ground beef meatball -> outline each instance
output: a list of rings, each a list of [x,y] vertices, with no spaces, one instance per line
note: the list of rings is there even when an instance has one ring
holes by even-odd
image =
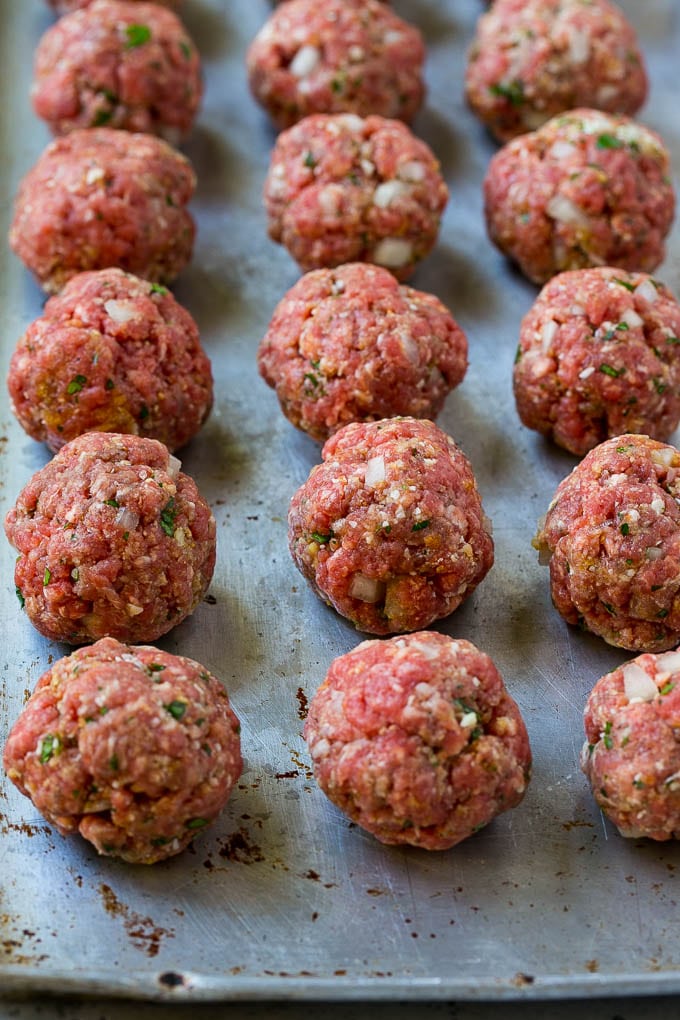
[[[64,835],[79,833],[103,855],[118,857],[132,863],[150,864],[180,853],[222,810],[242,769],[238,720],[221,683],[197,662],[147,646],[131,646],[107,637],[56,662],[42,677],[10,733],[2,759],[7,775],[48,821]]]
[[[58,14],[63,14],[90,6],[95,0],[46,0],[49,6]],[[175,8],[180,6],[181,0],[156,0],[156,2],[166,7]],[[139,0],[132,0],[132,2],[139,2]]]
[[[35,52],[32,100],[35,113],[46,122],[54,134],[64,134],[76,128],[107,126],[160,135],[176,145],[189,134],[199,107],[202,93],[201,65],[197,50],[179,19],[174,13],[155,3],[142,3],[129,0],[94,0],[92,4],[64,16],[44,33]]]
[[[275,388],[284,414],[294,425],[322,441],[348,422],[372,420],[400,415],[435,418],[450,390],[461,382],[467,369],[467,338],[443,304],[436,297],[399,284],[388,269],[356,262],[333,269],[314,270],[299,280],[278,305],[258,353],[259,370],[269,385]]]
[[[521,801],[530,777],[531,755],[527,732],[518,707],[508,693],[493,661],[469,642],[425,631],[402,637],[365,641],[352,651],[335,659],[311,702],[304,732],[311,754],[315,778],[326,795],[355,822],[385,844],[409,844],[429,850],[448,850]]]
[[[470,463],[451,438],[430,421],[396,417],[372,423],[351,423],[336,433],[323,446],[321,462],[292,498],[288,517],[290,550],[295,564],[318,595],[363,632],[385,634],[418,630],[451,613],[475,588],[493,564],[493,541]]]
[[[434,245],[449,194],[433,152],[400,121],[373,116],[363,119],[353,114],[311,115],[280,135],[274,147],[264,192],[270,238],[284,245],[303,270],[336,266],[346,262],[363,261],[379,264],[391,270],[400,280],[406,279]]]
[[[557,444],[580,456],[607,438],[626,432],[644,433],[665,440],[680,422],[680,304],[664,285],[645,274],[632,274],[612,268],[595,268],[561,273],[548,282],[523,320],[513,377],[515,400],[523,424],[553,439]]]
[[[48,638],[78,645],[109,635],[127,641],[154,641],[192,613],[205,593],[213,573],[216,553],[215,520],[192,479],[179,471],[179,462],[156,440],[133,436],[94,432],[74,439],[28,482],[4,520],[7,537],[19,554],[15,567],[16,593],[35,627]]]
[[[188,159],[157,137],[107,128],[79,129],[52,142],[21,182],[15,204],[14,216],[9,237],[11,247],[47,291],[54,294],[77,272],[116,266],[154,282],[171,282],[191,259],[195,229],[193,219],[185,208],[195,189],[195,175]]]
[[[211,364],[201,345],[196,323],[165,287],[142,280],[115,268],[84,273],[72,278],[61,293],[48,301],[42,316],[32,323],[20,340],[11,360],[7,382],[14,412],[29,436],[47,443],[53,452],[83,432],[100,431],[140,434],[163,441],[171,450],[182,446],[198,432],[211,409],[213,392]]]
[[[556,609],[568,623],[581,625],[613,645],[636,651],[660,651],[674,646],[680,639],[680,450],[638,434],[626,434],[608,440],[591,450],[558,487],[544,523],[539,528],[534,544],[545,558],[549,558],[551,594]]]
[[[595,685],[587,701],[584,716],[586,740],[581,757],[581,767],[591,783],[593,794],[600,808],[625,837],[647,837],[660,841],[680,838],[680,745],[677,738],[677,721],[680,715],[680,651],[671,651],[661,654],[643,654],[601,678]]]
[[[606,264],[631,271],[652,272],[665,257],[665,239],[674,218],[675,197],[669,174],[669,154],[658,135],[628,118],[582,108],[554,118],[539,129],[508,142],[491,160],[484,181],[485,216],[490,239],[535,283],[544,283],[557,272]]]
[[[374,114],[410,122],[420,106],[424,97],[423,70],[425,47],[420,31],[377,0],[326,0],[322,5],[316,0],[291,0],[275,10],[253,41],[247,53],[247,68],[251,91],[279,128],[289,127],[305,116],[315,113],[353,112],[362,116]]]
[[[608,0],[498,0],[479,20],[476,35],[469,53],[465,82],[467,99],[474,112],[499,140],[506,141],[520,134],[537,128],[552,116],[577,107],[589,107],[633,116],[642,105],[647,95],[647,78],[644,63],[635,32],[621,10]]]

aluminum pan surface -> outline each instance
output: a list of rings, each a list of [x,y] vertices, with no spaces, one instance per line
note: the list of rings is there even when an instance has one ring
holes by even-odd
[[[412,282],[446,301],[470,338],[470,368],[464,383],[449,399],[439,422],[457,439],[473,463],[496,539],[496,565],[472,598],[437,629],[473,640],[496,660],[527,721],[534,755],[534,777],[523,805],[446,854],[383,847],[347,822],[314,787],[301,731],[303,710],[333,657],[354,647],[361,637],[310,592],[289,561],[285,529],[286,502],[318,458],[318,447],[283,420],[274,396],[258,378],[254,355],[275,304],[299,275],[288,255],[266,239],[260,192],[274,135],[246,91],[243,51],[270,9],[264,0],[185,0],[185,19],[204,56],[207,97],[188,151],[198,172],[196,253],[175,292],[197,319],[216,377],[217,406],[203,433],[183,453],[183,463],[213,507],[218,521],[218,563],[209,601],[161,643],[167,650],[195,657],[224,679],[242,723],[245,772],[222,819],[180,858],[146,870],[99,859],[83,842],[62,840],[5,780],[0,793],[0,987],[5,991],[77,991],[145,998],[211,999],[498,999],[680,992],[679,846],[623,840],[601,819],[578,768],[583,702],[594,680],[628,656],[565,626],[551,608],[546,577],[530,544],[536,521],[574,461],[519,426],[509,383],[519,321],[536,294],[490,246],[482,228],[480,183],[494,145],[461,102],[464,56],[480,7],[476,0],[396,0],[395,8],[422,28],[428,45],[428,103],[413,127],[438,153],[452,194],[438,245]],[[49,138],[29,108],[30,54],[50,19],[40,0],[3,5],[2,231],[5,236],[15,186]],[[676,61],[680,46],[680,15],[676,0],[626,1],[651,65],[652,94],[641,118],[664,135],[673,155],[676,188],[680,156]],[[3,538],[0,619],[3,636],[0,722],[3,737],[40,673],[69,648],[43,640],[19,612],[11,582],[14,556]],[[4,247],[0,280],[3,377],[16,337],[41,308],[42,294]],[[0,500],[3,515],[21,487],[49,456],[14,424],[4,395],[0,404]],[[660,277],[680,294],[680,232],[676,223]]]

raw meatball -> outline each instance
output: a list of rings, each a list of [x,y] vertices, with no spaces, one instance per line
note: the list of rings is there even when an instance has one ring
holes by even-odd
[[[373,116],[363,119],[353,114],[315,115],[305,118],[277,138],[264,191],[270,238],[284,245],[303,270],[334,266],[353,261],[367,261],[387,267],[402,281],[411,275],[417,263],[431,250],[438,236],[440,221],[449,196],[434,153],[400,121]]]
[[[560,484],[544,521],[533,543],[549,561],[552,604],[569,624],[578,624],[616,646],[637,651],[658,651],[670,648],[680,641],[680,450],[638,434],[627,434],[607,440],[591,451]]]
[[[633,116],[644,103],[647,92],[647,75],[635,31],[621,10],[608,0],[498,0],[479,20],[476,35],[469,53],[465,82],[467,99],[474,112],[499,140],[506,141],[524,132],[537,128],[552,116],[577,107],[589,107]]]
[[[79,833],[103,855],[118,857],[132,863],[150,864],[179,853],[223,808],[242,769],[238,720],[221,683],[196,661],[147,646],[130,646],[107,637],[56,662],[42,677],[10,733],[2,759],[8,776],[53,826],[64,835]]]
[[[251,44],[247,54],[247,68],[251,91],[279,128],[286,128],[309,114],[349,111],[364,116],[375,114],[410,122],[420,106],[424,97],[423,70],[425,48],[420,31],[377,0],[327,0],[322,5],[316,0],[290,0],[272,14]]]
[[[644,274],[632,274],[612,268],[597,268],[561,273],[546,284],[521,324],[520,341],[514,368],[514,392],[519,415],[525,425],[553,439],[559,445],[580,456],[604,440],[626,431],[646,434],[665,440],[680,422],[680,304],[663,284]]]
[[[626,837],[646,837],[661,841],[680,838],[680,745],[677,738],[677,721],[680,711],[680,652],[672,651],[662,654],[643,654],[601,678],[595,685],[588,699],[584,715],[586,738],[581,757],[581,767],[591,783],[593,794],[600,808]]]
[[[292,423],[322,441],[346,423],[403,415],[432,418],[438,414],[449,391],[461,382],[467,369],[467,338],[443,304],[436,297],[399,284],[387,269],[356,262],[333,269],[314,270],[302,278],[279,303],[258,352],[259,370],[269,385],[275,388],[284,414]]]
[[[45,32],[36,49],[32,93],[33,109],[55,134],[63,134],[77,128],[107,126],[160,135],[177,145],[190,131],[202,97],[201,67],[198,52],[176,14],[155,3],[143,3],[126,0],[95,0],[85,8],[64,16]]]
[[[450,614],[476,587],[493,564],[493,540],[470,463],[451,438],[430,421],[394,417],[374,423],[351,423],[328,439],[322,450],[323,464],[317,465],[292,499],[288,519],[290,548],[295,564],[317,594],[362,631],[378,634],[414,631]]]
[[[325,795],[355,822],[385,844],[409,844],[433,851],[451,848],[521,801],[530,777],[531,755],[527,732],[519,710],[491,659],[469,642],[426,631],[395,639],[367,641],[332,662],[327,676],[311,702],[304,733],[310,749],[315,777]]]
[[[215,520],[192,479],[179,471],[180,464],[159,441],[139,437],[96,432],[75,438],[30,479],[5,519],[6,536],[19,553],[15,567],[16,592],[32,623],[46,637],[76,645],[109,636],[129,641],[154,641],[192,613],[201,600],[212,578],[216,557]]]
[[[211,409],[213,393],[211,364],[201,345],[196,324],[190,314],[179,305],[167,289],[113,268],[73,276],[62,292],[48,301],[42,316],[32,323],[20,340],[11,360],[8,381],[13,410],[26,432],[55,451],[83,432],[100,431],[140,434],[163,441],[171,450],[182,446],[197,433]]]
[[[665,257],[664,241],[674,218],[675,196],[670,180],[669,155],[658,135],[628,118],[582,108],[554,118],[537,131],[518,137],[504,146],[491,160],[484,181],[485,214],[489,237],[533,282],[542,283],[561,270],[608,265],[633,271],[652,272]]]
[[[49,293],[57,292],[76,272],[116,266],[149,280],[164,283],[171,282],[191,259],[195,231],[194,222],[185,208],[195,189],[195,175],[188,160],[158,137],[106,128],[80,129],[52,142],[23,180],[19,188],[9,238],[11,247]]]
[[[58,14],[63,14],[90,6],[95,0],[46,0],[49,6]],[[180,6],[181,0],[156,0],[156,2],[166,7],[175,8]]]

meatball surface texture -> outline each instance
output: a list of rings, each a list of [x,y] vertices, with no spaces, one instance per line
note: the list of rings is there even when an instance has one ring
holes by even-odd
[[[367,641],[332,662],[325,679],[312,699],[304,731],[312,759],[315,778],[328,798],[355,822],[385,844],[408,844],[430,850],[445,850],[462,841],[522,800],[530,777],[531,755],[527,731],[519,710],[491,659],[469,642],[426,631],[389,639]]]
[[[54,134],[63,134],[78,128],[105,126],[160,135],[176,145],[190,133],[202,96],[201,64],[197,50],[178,17],[163,6],[129,0],[94,0],[92,4],[64,16],[44,33],[35,51],[32,101],[35,114],[46,122]]]
[[[278,305],[257,353],[260,374],[276,391],[283,412],[292,423],[318,440],[324,440],[345,424],[402,415],[435,419],[449,392],[463,380],[467,367],[467,337],[437,297],[398,283],[388,270],[361,262],[309,272],[291,288]]]
[[[62,836],[79,833],[102,855],[122,858],[130,863],[151,864],[177,854],[220,814],[242,770],[238,721],[222,683],[196,661],[147,646],[129,646],[109,637],[57,661],[41,678],[10,733],[4,750],[3,765],[9,777]]]
[[[76,645],[109,636],[128,641],[154,641],[190,615],[202,599],[213,575],[216,554],[215,519],[192,479],[179,470],[179,463],[159,441],[135,436],[95,432],[82,435],[68,443],[27,483],[4,521],[7,538],[19,553],[15,566],[16,592],[31,622],[46,637]]]
[[[559,486],[533,543],[544,558],[549,559],[551,594],[555,608],[568,623],[580,625],[615,646],[635,651],[655,652],[673,647],[680,639],[680,452],[673,446],[636,434],[625,434],[603,442],[588,453]]]
[[[316,0],[289,0],[275,10],[250,45],[246,60],[250,87],[255,98],[268,112],[277,127],[285,129],[309,114],[351,112],[364,116],[375,114],[410,122],[424,98],[423,70],[425,47],[420,31],[377,0],[326,0],[322,5]]]
[[[33,322],[22,336],[11,359],[8,380],[12,409],[27,433],[54,451],[85,431],[100,431],[139,434],[162,441],[171,451],[186,444],[199,430],[212,407],[213,387],[210,362],[201,345],[196,322],[166,288],[112,268],[73,276],[61,293],[47,301],[42,316]]]
[[[647,434],[657,439],[667,439],[680,422],[680,304],[666,286],[648,275],[609,268],[595,268],[560,273],[546,284],[522,322],[513,374],[514,394],[521,421],[579,457],[606,439],[627,432]]]
[[[76,130],[51,142],[21,182],[16,199],[9,239],[14,252],[34,274],[45,290],[55,294],[77,272],[116,266],[153,282],[167,283],[173,280],[191,259],[195,230],[193,219],[185,207],[194,192],[196,180],[189,160],[158,137],[103,127]]]
[[[399,280],[405,280],[434,246],[449,193],[432,150],[398,120],[372,116],[363,119],[354,114],[316,115],[308,116],[279,136],[274,147],[264,190],[270,238],[284,246],[304,271],[358,261],[375,263],[390,269]]]
[[[636,114],[646,99],[648,84],[644,58],[634,29],[618,6],[608,0],[496,0],[490,10],[480,17],[475,37],[469,52],[465,81],[467,100],[472,109],[498,140],[505,142],[518,135],[535,129],[555,115],[579,107],[595,108],[614,113]]]
[[[581,766],[590,783],[596,803],[624,837],[646,837],[659,841],[680,838],[680,746],[677,739],[677,721],[680,714],[680,652],[672,651],[659,654],[643,654],[599,679],[588,698],[584,714],[586,741],[581,754]]]
[[[396,417],[377,422],[348,424],[331,437],[322,448],[322,460],[292,498],[288,519],[292,559],[318,595],[363,632],[386,634],[418,630],[454,611],[486,575],[493,563],[493,542],[470,462],[450,437],[430,421]]]
[[[665,256],[665,240],[674,219],[675,195],[670,178],[670,161],[667,149],[658,134],[627,117],[590,109],[578,109],[551,119],[539,129],[510,141],[492,157],[484,181],[484,207],[489,238],[531,281],[541,284],[560,271],[606,265],[637,272],[653,272]]]

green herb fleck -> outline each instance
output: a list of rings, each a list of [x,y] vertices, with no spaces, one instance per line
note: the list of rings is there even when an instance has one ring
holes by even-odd
[[[666,338],[666,343],[669,344],[680,344],[680,337],[674,336],[670,336]]]
[[[202,828],[208,825],[208,820],[199,817],[188,820],[185,824],[187,826],[185,827],[193,830]]]
[[[489,90],[493,95],[507,99],[513,106],[517,107],[523,104],[525,100],[523,83],[520,79],[515,79],[508,85],[498,82],[489,86]]]
[[[613,281],[626,289],[630,292],[634,292],[635,288],[635,285],[621,278],[613,278]]]
[[[313,154],[310,150],[307,150],[304,156],[303,161],[304,165],[308,168],[313,169],[317,165],[317,161]]]
[[[630,531],[630,527],[628,523],[627,522],[623,522],[620,526],[620,531],[622,535],[626,536],[628,535]]]
[[[175,700],[163,706],[173,717],[174,719],[179,720],[184,716],[187,707],[187,703],[179,700]]]
[[[148,42],[151,38],[151,30],[147,25],[141,24],[131,24],[126,26],[125,30],[126,40],[126,49],[134,48],[142,45]]]
[[[105,108],[100,108],[95,114],[91,122],[91,127],[98,127],[106,125],[112,119],[113,111]]]
[[[112,379],[108,378],[105,383],[105,388],[108,392],[114,388],[114,382]]]
[[[658,377],[653,377],[652,380],[655,389],[658,394],[663,394],[667,387],[666,384],[662,383]]]
[[[159,672],[163,671],[166,667],[160,663],[153,662],[148,664],[146,668],[150,673]]]
[[[155,847],[160,847],[166,845],[172,841],[169,838],[160,836],[159,837],[155,837],[150,840],[151,845]]]
[[[612,723],[611,721],[607,721],[604,728],[603,735],[603,741],[604,745],[607,750],[611,750],[613,746],[613,742],[611,737]]]
[[[149,415],[149,411],[146,405],[143,404],[140,409],[139,414],[140,421],[144,421]]]
[[[47,763],[59,749],[59,738],[51,733],[42,738],[40,745],[39,760],[41,764]]]
[[[411,530],[414,532],[420,531],[426,528],[430,525],[431,521],[428,519],[418,521],[414,523]]]
[[[180,49],[186,60],[191,60],[192,51],[191,46],[185,40],[181,40],[179,44]]]
[[[71,578],[75,581],[79,581],[79,568],[77,567],[73,567],[70,573]]]
[[[326,544],[335,536],[331,530],[328,534],[324,534],[317,532],[312,532],[311,536],[312,540],[321,545]]]
[[[150,289],[150,293],[153,294],[168,295],[168,288],[162,285],[156,283],[152,283]]]
[[[43,580],[43,586],[47,586],[50,582],[52,576],[49,567],[46,567],[44,571]]]
[[[70,396],[80,392],[87,383],[87,379],[85,376],[78,374],[70,381],[67,387],[67,392]]]
[[[518,344],[516,351],[514,360],[514,364],[517,364],[521,359],[522,355],[522,351],[521,344]]]
[[[111,771],[119,771],[119,761],[118,756],[114,754],[109,760],[109,767]]]
[[[22,609],[25,607],[25,599],[21,590],[17,585],[15,591],[16,595]]]
[[[604,363],[599,366],[599,371],[613,378],[617,378],[625,372],[624,368],[617,369],[609,364],[608,363]]]
[[[611,615],[616,615],[616,612],[613,606],[609,603],[603,601],[602,604],[605,608],[610,614]]]
[[[667,617],[670,610],[666,609],[661,609],[656,613],[656,617],[662,619]]]
[[[120,504],[118,502],[115,498],[113,498],[104,501],[105,505],[107,505],[113,508],[119,508]]]
[[[676,684],[672,681],[668,681],[664,686],[659,689],[659,693],[662,695],[666,695],[670,693],[674,688]]]
[[[633,780],[633,786],[637,789],[642,789],[646,786],[645,785],[644,781],[637,778]]]
[[[597,147],[603,149],[618,149],[624,147],[624,142],[616,136],[610,133],[603,133],[597,137]]]
[[[164,533],[170,537],[174,536],[175,526],[175,519],[178,512],[175,503],[174,497],[171,497],[168,501],[161,513],[160,518],[160,525]]]

